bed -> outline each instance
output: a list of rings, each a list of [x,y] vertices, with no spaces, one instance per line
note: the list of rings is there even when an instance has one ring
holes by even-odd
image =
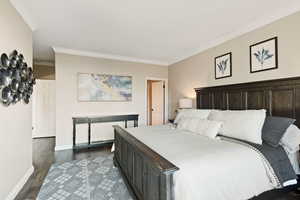
[[[214,144],[210,144],[211,141],[200,140],[190,134],[182,133],[177,133],[169,127],[159,127],[132,129],[124,129],[118,126],[114,126],[115,132],[115,151],[114,162],[119,168],[128,187],[136,199],[153,200],[167,200],[198,199],[198,197],[203,197],[207,199],[237,199],[236,196],[240,199],[248,199],[265,191],[270,190],[276,187],[268,182],[270,179],[269,175],[262,171],[265,166],[261,166],[254,170],[253,167],[261,165],[255,152],[251,151],[245,145],[235,144],[231,141],[225,140],[216,140]],[[296,125],[299,125],[300,119],[300,78],[290,78],[267,81],[203,88],[196,88],[197,104],[197,108],[202,109],[240,110],[249,109],[266,109],[268,115],[288,117],[297,119]],[[233,152],[238,150],[240,158],[239,161],[246,157],[249,162],[254,165],[239,165],[235,174],[222,168],[222,163],[233,164],[228,169],[234,169],[233,159],[230,158]],[[215,152],[221,158],[216,160],[215,158],[207,156],[206,152],[198,148],[197,144],[214,146]],[[221,182],[232,181],[232,183],[223,188]],[[164,141],[171,139],[177,139],[173,141],[168,141],[169,146],[164,147]],[[259,180],[259,186],[255,188],[255,184],[250,182],[254,180]],[[186,192],[198,189],[204,192]],[[211,170],[215,171],[217,176],[212,176]],[[199,181],[194,183],[192,178]],[[255,179],[248,178],[255,175]],[[199,182],[204,185],[198,186]],[[218,190],[213,189],[217,186]],[[227,175],[231,173],[231,177]],[[229,161],[233,163],[225,162]]]

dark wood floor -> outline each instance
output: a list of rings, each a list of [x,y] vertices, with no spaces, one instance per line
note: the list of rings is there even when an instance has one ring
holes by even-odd
[[[16,200],[35,200],[37,196],[44,179],[52,163],[71,161],[71,160],[87,158],[96,157],[102,155],[107,155],[110,151],[110,147],[98,148],[87,150],[82,150],[76,153],[71,150],[69,150],[54,152],[55,140],[54,138],[40,138],[38,139],[33,139],[33,165],[35,169],[33,174],[27,182],[16,198]],[[265,193],[251,200],[300,200],[300,194],[297,194],[297,187],[290,187],[284,190],[278,190]]]

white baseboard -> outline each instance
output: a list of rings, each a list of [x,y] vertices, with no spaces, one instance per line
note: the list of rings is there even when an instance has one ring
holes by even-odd
[[[14,200],[15,198],[21,190],[26,183],[27,181],[34,171],[34,167],[32,165],[27,171],[25,174],[16,185],[8,195],[5,200]]]
[[[71,149],[74,147],[71,145],[61,145],[59,146],[55,146],[55,151],[66,150]]]
[[[38,135],[32,135],[32,137],[33,139],[38,138],[44,138],[55,137],[56,135],[54,133],[52,134]]]

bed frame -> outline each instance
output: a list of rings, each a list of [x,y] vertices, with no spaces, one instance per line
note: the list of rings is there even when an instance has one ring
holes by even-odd
[[[280,79],[265,81],[220,86],[203,88],[197,88],[195,89],[197,96],[196,98],[197,102],[197,108],[215,109],[228,110],[226,109],[234,110],[257,109],[267,109],[267,115],[274,116],[288,117],[296,119],[296,124],[299,128],[300,122],[300,77],[294,77],[292,78]]]
[[[246,83],[221,86],[201,88],[195,88],[197,99],[197,109],[220,109],[225,110],[266,109],[268,115],[288,117],[296,119],[296,125],[300,126],[300,76],[294,78],[280,79],[274,80]],[[122,128],[118,126],[114,126],[115,134],[115,150],[114,163],[119,169],[129,189],[135,198],[139,200],[174,200],[173,175],[179,168],[174,165],[160,155],[155,152]]]
[[[125,130],[119,126],[114,126],[115,136],[115,143],[114,164],[119,168],[127,186],[135,199],[144,200],[173,200],[173,173],[179,169],[174,165],[141,142],[134,137]]]

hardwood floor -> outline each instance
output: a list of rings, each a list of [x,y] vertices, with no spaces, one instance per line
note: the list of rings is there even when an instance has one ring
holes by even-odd
[[[35,169],[33,174],[18,195],[15,200],[35,200],[37,196],[44,179],[47,174],[51,164],[56,163],[69,161],[77,159],[96,157],[102,155],[107,155],[110,151],[110,147],[106,147],[98,148],[87,150],[82,150],[76,153],[71,150],[69,150],[54,152],[55,142],[55,138],[41,138],[37,139],[33,139],[33,165]],[[296,186],[290,187],[283,190],[279,190],[267,192],[257,197],[251,200],[300,200],[300,194],[296,194]]]

